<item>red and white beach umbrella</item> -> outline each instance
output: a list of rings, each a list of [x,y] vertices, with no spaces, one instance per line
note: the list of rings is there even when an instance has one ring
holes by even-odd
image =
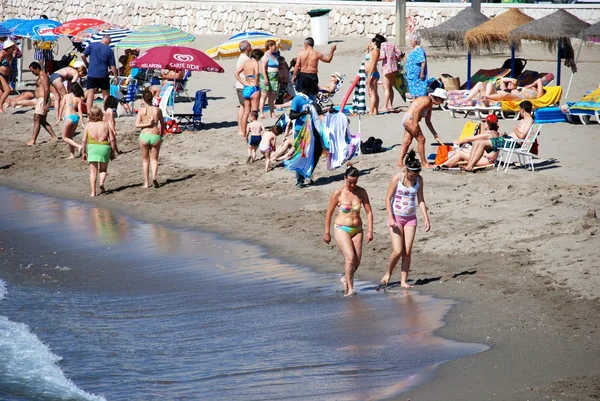
[[[77,19],[66,22],[54,29],[54,33],[58,35],[62,34],[67,35],[73,36],[78,34],[86,29],[98,26],[107,24],[107,22],[101,20],[88,18],[82,19]]]
[[[154,47],[144,52],[137,58],[130,63],[131,67],[159,69],[167,68],[174,70],[202,71],[223,73],[224,69],[210,57],[201,51],[193,48],[176,46],[165,46],[161,47]]]

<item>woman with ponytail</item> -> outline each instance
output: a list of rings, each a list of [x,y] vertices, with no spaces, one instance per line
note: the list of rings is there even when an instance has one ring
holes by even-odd
[[[402,259],[401,276],[401,288],[413,288],[407,282],[411,259],[411,252],[417,226],[416,210],[418,205],[423,215],[425,232],[430,231],[430,223],[426,205],[423,194],[423,180],[420,175],[421,163],[416,157],[415,151],[411,149],[404,160],[405,166],[404,170],[393,177],[389,184],[386,196],[386,206],[390,236],[392,241],[392,252],[389,259],[387,272],[381,281],[383,287],[387,286],[394,270],[400,259]]]
[[[332,216],[337,206],[339,210],[334,222],[334,235],[336,243],[345,260],[345,274],[341,281],[344,287],[345,296],[350,296],[354,294],[354,275],[361,262],[363,239],[363,225],[360,214],[361,204],[363,205],[366,213],[368,226],[366,238],[366,244],[373,240],[373,217],[370,202],[366,190],[358,186],[359,171],[349,163],[345,173],[345,182],[344,186],[334,191],[329,202],[325,220],[325,233],[323,237],[324,242],[329,244],[331,240],[330,232]]]

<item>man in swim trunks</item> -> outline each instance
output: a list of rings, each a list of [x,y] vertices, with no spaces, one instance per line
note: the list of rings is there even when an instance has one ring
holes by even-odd
[[[419,124],[420,120],[424,117],[427,126],[437,142],[443,144],[438,135],[431,122],[431,113],[434,105],[439,105],[447,99],[447,92],[441,88],[437,88],[434,92],[425,96],[415,98],[403,116],[402,123],[405,130],[404,135],[404,139],[400,153],[398,163],[398,167],[404,167],[404,159],[413,140],[416,139],[418,143],[418,151],[422,165],[430,167],[431,165],[426,162],[425,147],[425,138]]]
[[[26,142],[26,145],[31,146],[35,145],[42,125],[51,136],[51,140],[54,141],[58,139],[53,130],[46,117],[50,107],[51,102],[50,97],[50,84],[48,75],[42,70],[41,65],[37,62],[33,62],[29,65],[29,69],[36,77],[37,75],[35,94],[37,101],[34,113],[34,126],[32,139],[28,142]]]
[[[235,86],[238,100],[240,105],[238,111],[237,119],[238,127],[238,134],[243,137],[245,133],[242,132],[242,121],[244,114],[244,102],[243,91],[244,85],[236,80]],[[242,66],[244,62],[250,59],[249,55],[252,50],[251,44],[245,40],[239,43],[240,55],[236,63],[236,70]],[[245,79],[244,75],[240,74],[242,81]]]
[[[320,60],[326,63],[331,63],[335,51],[337,47],[333,45],[328,56],[324,56],[321,52],[314,50],[314,42],[313,38],[309,37],[304,42],[304,50],[300,51],[296,59],[296,63],[293,74],[292,81],[297,84],[298,89],[299,88],[303,87],[303,81],[308,80],[314,81],[314,82],[318,88],[318,64]]]
[[[534,123],[534,119],[532,113],[533,108],[531,102],[527,100],[524,101],[519,104],[520,109],[519,112],[521,119],[517,124],[511,133],[505,134],[506,136],[521,140],[525,139],[531,128]]]

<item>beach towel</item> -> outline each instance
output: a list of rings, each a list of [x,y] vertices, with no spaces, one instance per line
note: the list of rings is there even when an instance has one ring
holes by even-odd
[[[358,75],[359,77],[359,81],[356,86],[353,96],[353,102],[352,109],[353,113],[358,114],[362,114],[366,113],[366,74],[364,64],[364,60],[360,66]]]
[[[600,88],[597,88],[588,94],[578,101],[569,106],[569,112],[573,113],[579,111],[595,111],[600,110]]]
[[[477,82],[494,82],[500,78],[504,77],[510,73],[510,68],[498,68],[494,69],[481,69],[471,76],[471,89]],[[466,82],[461,86],[461,89],[467,89]]]
[[[399,61],[397,66],[398,70],[397,70],[393,85],[396,90],[400,95],[405,102],[406,100],[406,93],[408,93],[408,87],[405,75],[404,65]]]
[[[350,132],[348,118],[342,113],[326,113],[323,125],[323,134],[328,140],[329,145],[328,160],[328,170],[333,170],[338,168],[357,154],[360,146],[360,133],[356,136],[352,136]]]
[[[292,156],[289,160],[284,161],[284,165],[288,170],[296,172],[306,178],[311,177],[315,166],[315,136],[320,140],[324,151],[329,150],[330,146],[329,141],[323,133],[323,127],[319,116],[313,104],[310,104],[304,107],[309,107],[310,114],[306,116],[305,123],[295,137],[293,143],[294,152]]]
[[[537,99],[532,99],[528,100],[532,103],[533,108],[535,109],[552,106],[558,103],[562,95],[562,88],[558,86],[545,87],[545,92],[543,96]],[[502,110],[519,112],[519,107],[522,100],[516,100],[514,101],[501,101],[501,106]]]

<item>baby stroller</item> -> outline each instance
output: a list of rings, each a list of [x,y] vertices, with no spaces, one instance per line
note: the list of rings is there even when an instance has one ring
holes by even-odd
[[[329,92],[320,90],[316,97],[316,102],[321,108],[330,107],[334,105],[332,100],[334,96],[340,89],[344,81],[345,75],[342,75],[338,81],[333,91],[334,92]]]

